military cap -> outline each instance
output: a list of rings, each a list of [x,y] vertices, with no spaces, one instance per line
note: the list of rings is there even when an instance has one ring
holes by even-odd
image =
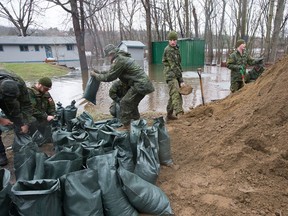
[[[170,31],[168,34],[167,38],[169,39],[167,40],[177,40],[178,38],[178,36],[176,32],[174,31]]]
[[[238,41],[237,39],[236,46],[234,47],[238,48],[241,44],[245,44],[245,40],[241,39],[239,39]]]
[[[116,52],[116,46],[113,45],[113,44],[109,44],[105,46],[104,49],[104,53],[106,57],[110,54],[114,52]]]
[[[20,95],[20,91],[18,85],[18,83],[16,81],[8,79],[6,79],[2,81],[0,85],[0,93],[2,97],[13,97],[15,98],[19,96]]]
[[[48,88],[51,88],[52,87],[52,83],[51,79],[47,77],[42,77],[44,78],[40,78],[38,81],[38,83]]]

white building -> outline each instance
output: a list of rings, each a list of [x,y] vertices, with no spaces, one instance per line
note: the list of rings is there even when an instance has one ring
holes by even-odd
[[[142,42],[138,41],[123,40],[118,46],[118,48],[125,51],[130,53],[132,58],[135,59],[138,64],[143,67],[144,65],[144,50],[145,46]]]
[[[76,45],[76,41],[75,37],[52,37],[30,36],[25,37],[13,36],[0,36],[0,62],[5,63],[13,63],[34,62],[56,61],[60,64],[66,64],[72,61],[79,61],[78,50]]]

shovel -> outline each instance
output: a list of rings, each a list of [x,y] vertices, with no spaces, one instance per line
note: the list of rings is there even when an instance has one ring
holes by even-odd
[[[202,69],[201,68],[197,68],[197,72],[199,77],[201,92],[202,101],[202,105],[205,105],[204,99],[203,88],[202,80],[201,73]]]

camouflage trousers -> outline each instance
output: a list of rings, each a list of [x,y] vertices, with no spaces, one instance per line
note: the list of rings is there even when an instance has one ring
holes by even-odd
[[[232,93],[235,92],[243,87],[244,85],[242,80],[240,81],[236,80],[232,80],[231,82],[230,89]]]
[[[177,79],[173,79],[173,80],[167,82],[169,91],[169,98],[168,103],[166,109],[168,114],[169,113],[173,113],[173,111],[176,115],[179,113],[183,112],[183,106],[182,108],[183,102],[182,96],[179,92],[179,84]]]
[[[127,92],[120,102],[120,120],[123,125],[129,125],[132,119],[133,120],[137,120],[140,118],[140,114],[138,108],[138,106],[141,101],[145,96],[146,95],[139,94],[137,91],[136,92],[132,86]]]
[[[120,116],[120,104],[114,101],[113,101],[110,106],[109,109],[110,114],[115,118],[119,118]]]

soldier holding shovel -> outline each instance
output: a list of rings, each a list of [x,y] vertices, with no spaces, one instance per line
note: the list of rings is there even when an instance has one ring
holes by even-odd
[[[242,88],[245,84],[247,74],[246,73],[246,66],[249,65],[255,65],[260,61],[257,59],[255,59],[250,56],[249,55],[246,51],[246,44],[244,40],[243,39],[239,39],[236,43],[236,47],[235,51],[231,53],[227,60],[227,66],[231,71],[231,82],[230,89],[232,93]]]

